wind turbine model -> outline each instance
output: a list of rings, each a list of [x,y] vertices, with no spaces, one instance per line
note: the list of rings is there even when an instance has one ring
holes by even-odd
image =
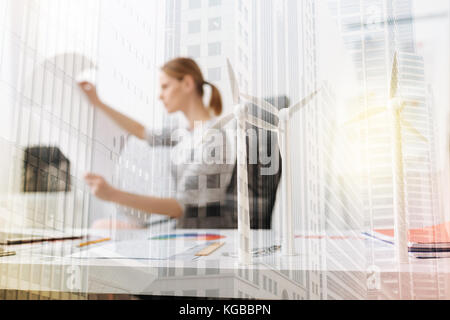
[[[243,96],[257,106],[263,108],[263,106],[271,106],[274,110],[272,113],[276,115],[279,119],[278,127],[269,124],[258,119],[258,123],[251,123],[260,128],[275,132],[278,134],[278,138],[283,164],[281,182],[282,180],[282,201],[285,207],[282,217],[282,255],[295,255],[294,236],[294,229],[292,209],[292,191],[291,176],[290,145],[290,120],[293,116],[310,102],[317,94],[319,90],[318,89],[297,103],[286,108],[279,110],[271,105],[267,102],[261,99]]]
[[[382,113],[388,112],[390,116],[391,129],[393,158],[392,159],[394,184],[394,237],[397,259],[400,263],[404,263],[408,262],[408,238],[406,221],[405,202],[404,179],[402,139],[402,126],[427,143],[427,139],[407,121],[402,117],[402,113],[406,105],[405,101],[398,97],[397,93],[398,87],[398,68],[397,53],[395,53],[394,58],[391,79],[388,106],[376,107],[363,112],[354,119],[348,122],[347,125],[359,122]]]
[[[264,100],[247,95],[239,92],[234,72],[228,60],[228,68],[233,94],[234,104],[240,103],[240,97],[251,102],[258,107],[278,117],[280,122],[277,127],[263,120],[248,114],[245,105],[239,105],[235,112],[236,116],[242,118],[243,128],[245,128],[245,121],[259,128],[260,128],[278,133],[278,139],[283,161],[282,178],[282,200],[285,206],[282,224],[282,254],[287,255],[295,255],[293,217],[291,204],[292,196],[291,173],[291,165],[289,157],[290,153],[290,144],[289,137],[290,131],[289,122],[293,115],[295,114],[305,106],[318,94],[318,89],[299,102],[287,108],[279,110],[274,106]],[[245,131],[240,132],[238,127],[238,143],[237,147],[238,153],[246,161]],[[247,168],[244,162],[243,168],[238,167],[238,182],[239,180],[239,172],[245,172],[245,185],[240,187],[248,194],[247,172]],[[232,119],[233,115],[229,115],[220,122],[220,127]],[[248,196],[243,200],[248,209]],[[238,196],[238,207],[243,203]],[[240,193],[238,184],[238,195]]]
[[[246,132],[246,122],[254,125],[259,124],[262,120],[258,119],[252,115],[248,113],[247,107],[241,98],[248,100],[253,99],[257,99],[241,93],[240,92],[234,72],[228,59],[227,61],[228,69],[231,85],[234,108],[234,111],[221,118],[221,119],[208,129],[221,129],[233,120],[237,120],[237,189],[238,197],[237,201],[238,213],[238,241],[239,245],[238,250],[239,263],[247,265],[252,263],[252,256],[251,252],[252,246],[252,241],[250,231],[250,215],[249,208],[248,185],[247,155]],[[267,103],[260,105],[260,108],[270,113],[274,113],[278,111],[275,107]],[[266,124],[273,130],[277,127]]]

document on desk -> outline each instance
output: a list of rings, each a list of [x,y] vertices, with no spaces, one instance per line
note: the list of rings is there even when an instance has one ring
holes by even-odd
[[[142,239],[138,240],[131,240],[111,242],[102,244],[95,244],[80,250],[70,255],[69,258],[90,259],[126,259],[149,260],[167,260],[179,255],[181,255],[192,251],[192,257],[194,257],[196,251],[208,246],[210,242],[204,241],[188,241],[170,240],[164,241]]]

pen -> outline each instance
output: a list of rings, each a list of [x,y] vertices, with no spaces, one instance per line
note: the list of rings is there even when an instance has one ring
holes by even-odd
[[[75,240],[80,239],[83,237],[81,236],[76,236],[70,237],[72,236],[66,236],[68,237],[42,238],[38,238],[34,239],[30,238],[31,239],[20,239],[16,240],[12,239],[10,240],[6,240],[5,246],[6,245],[13,245],[30,244],[34,243],[51,242],[66,240]]]
[[[281,248],[281,246],[279,245],[275,245],[273,246],[265,248],[257,249],[256,248],[253,252],[254,257],[255,256],[266,255],[273,253]]]
[[[79,244],[78,247],[82,247],[87,246],[93,244],[95,244],[111,240],[111,238],[103,238],[101,239],[89,241],[82,243]]]

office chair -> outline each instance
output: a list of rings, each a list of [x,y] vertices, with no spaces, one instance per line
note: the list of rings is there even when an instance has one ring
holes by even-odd
[[[256,143],[250,143],[248,136],[247,139],[248,188],[250,217],[250,224],[252,229],[271,229],[272,215],[275,205],[278,186],[281,179],[282,169],[282,161],[278,144],[278,139],[276,134],[267,132],[267,140],[265,144],[261,139],[261,133],[263,130],[247,123],[247,129],[257,130],[257,139]],[[236,229],[237,227],[237,164],[234,169],[231,181],[227,191],[227,202],[225,210],[228,214],[233,214]],[[272,115],[260,110],[249,104],[250,112],[256,116],[276,125],[278,120]],[[289,104],[289,99],[285,96],[279,96],[265,99],[279,109],[286,108]],[[250,145],[257,147],[257,164],[249,164],[250,152]],[[260,158],[260,152],[263,147],[265,153],[273,160],[278,161],[278,163],[271,163],[264,165]],[[275,165],[276,169],[271,175],[265,175],[261,174],[264,169],[268,169],[271,165]],[[275,157],[271,154],[275,152]]]

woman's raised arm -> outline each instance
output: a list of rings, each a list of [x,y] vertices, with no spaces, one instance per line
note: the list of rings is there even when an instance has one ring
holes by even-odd
[[[93,105],[101,110],[108,116],[117,124],[126,131],[140,139],[145,139],[145,127],[138,122],[126,116],[103,103],[98,96],[96,89],[94,85],[88,82],[80,82],[79,85],[81,89],[89,100]]]

